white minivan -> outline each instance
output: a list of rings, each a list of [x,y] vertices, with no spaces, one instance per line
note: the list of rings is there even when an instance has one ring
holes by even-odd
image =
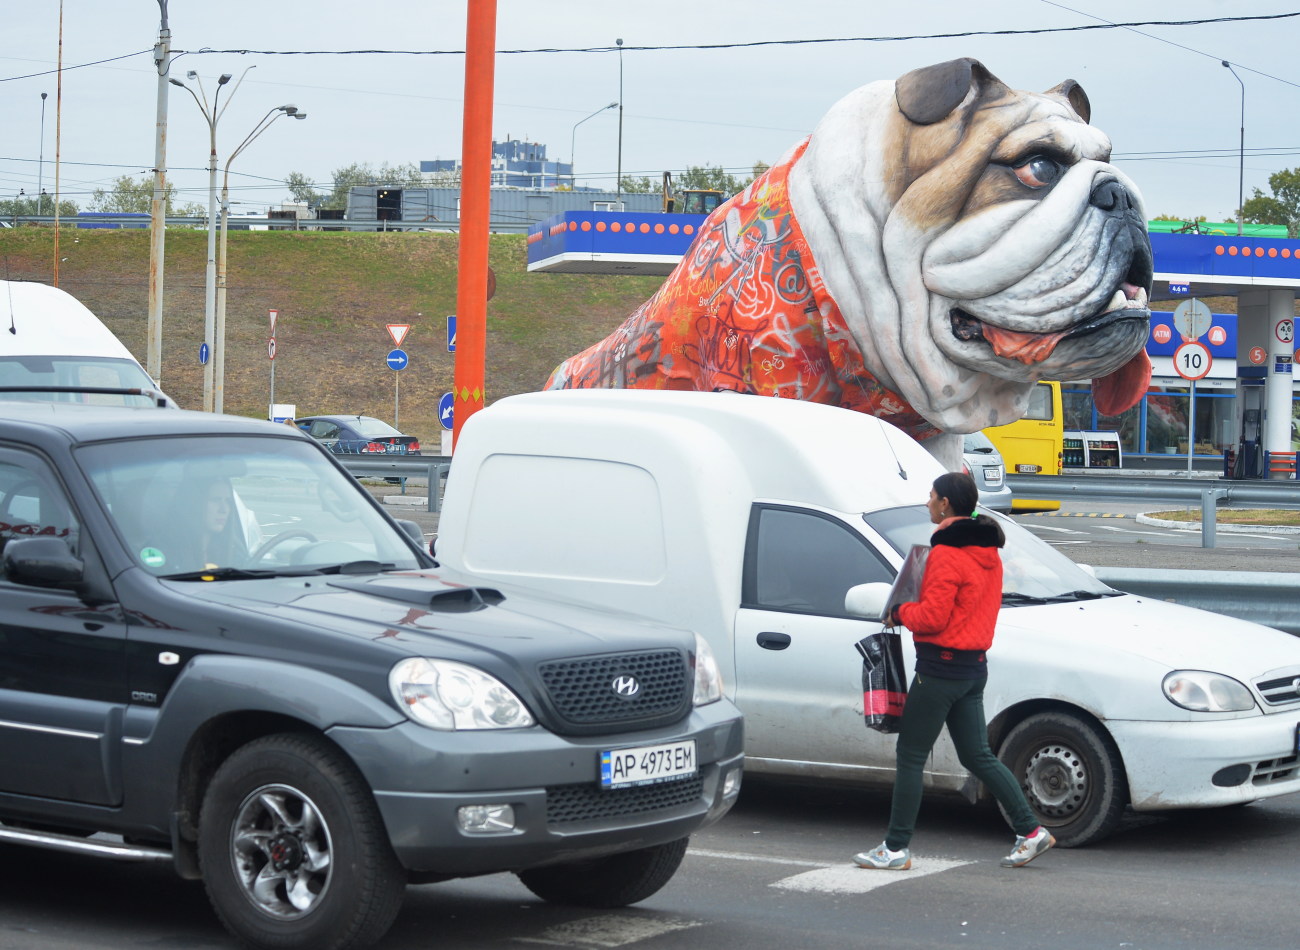
[[[0,279],[0,400],[54,401],[112,405],[151,405],[175,407],[175,403],[166,396],[125,346],[86,306],[64,290],[37,282]]]

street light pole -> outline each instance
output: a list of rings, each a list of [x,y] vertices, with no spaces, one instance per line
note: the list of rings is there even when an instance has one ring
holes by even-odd
[[[210,133],[208,235],[205,274],[205,300],[204,343],[206,359],[204,363],[203,411],[214,412],[214,350],[216,295],[217,156],[216,149],[216,130],[220,112],[217,108],[221,89],[233,76],[226,72],[219,77],[210,107],[198,73],[189,71],[186,78],[198,83],[202,99],[188,86],[176,79],[169,79],[170,83],[185,89],[191,94],[208,124]]]
[[[571,149],[570,153],[571,161],[571,191],[576,189],[576,163],[575,158],[576,128],[586,121],[610,109],[618,106],[619,102],[612,102],[606,106],[602,107],[583,119],[576,123],[573,127],[571,135]]]
[[[1244,172],[1244,126],[1245,104],[1245,90],[1244,83],[1227,60],[1221,61],[1221,65],[1230,71],[1241,87],[1241,113],[1239,151],[1239,179],[1237,225],[1237,233],[1239,237],[1243,234]]]
[[[221,210],[219,255],[217,264],[215,334],[216,344],[211,362],[214,376],[213,411],[220,414],[224,411],[224,356],[226,336],[226,272],[228,219],[228,180],[230,165],[237,156],[277,119],[286,114],[300,120],[308,117],[293,105],[283,105],[270,110],[255,126],[253,130],[231,154],[224,166],[220,203]]]
[[[43,201],[44,193],[42,185],[43,179],[43,155],[45,112],[45,104],[49,93],[44,92],[40,93],[41,101],[40,139],[38,165],[37,214],[43,214]]]
[[[622,204],[621,198],[622,188],[621,166],[622,162],[623,114],[623,61],[622,52],[623,40],[619,38],[615,41],[618,48],[619,72],[619,90],[618,103],[619,113],[616,179],[616,200],[617,210],[621,210]]]

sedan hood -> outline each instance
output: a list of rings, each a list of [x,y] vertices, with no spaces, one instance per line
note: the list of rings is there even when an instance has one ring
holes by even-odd
[[[1071,645],[1094,643],[1099,648],[1139,657],[1168,668],[1206,670],[1230,675],[1247,683],[1265,673],[1286,668],[1300,668],[1300,638],[1255,623],[1147,597],[1129,595],[1061,604],[1003,607],[999,617],[999,630],[1015,628],[1023,632],[1037,631],[1040,637],[1045,631]]]

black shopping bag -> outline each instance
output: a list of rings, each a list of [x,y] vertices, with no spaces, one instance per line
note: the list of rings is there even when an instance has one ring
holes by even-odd
[[[867,727],[882,733],[897,733],[906,699],[906,685],[900,634],[882,632],[868,636],[854,644],[863,659],[862,677],[864,720]]]

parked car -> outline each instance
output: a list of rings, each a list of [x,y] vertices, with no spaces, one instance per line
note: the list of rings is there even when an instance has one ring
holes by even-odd
[[[979,490],[979,508],[1006,513],[1012,511],[1013,493],[1005,480],[1005,466],[1003,458],[991,441],[984,433],[979,431],[963,435],[963,470],[974,479]]]
[[[326,415],[302,417],[295,420],[298,427],[336,454],[381,454],[418,455],[422,453],[417,437],[406,435],[384,421],[373,417],[357,415]]]
[[[593,389],[533,393],[504,398],[470,417],[460,435],[440,513],[437,555],[448,566],[575,600],[614,606],[693,630],[710,640],[728,690],[745,716],[746,771],[887,788],[894,780],[895,737],[864,729],[861,666],[854,643],[882,629],[878,614],[849,599],[859,585],[887,591],[914,544],[927,544],[933,529],[924,503],[942,464],[900,430],[860,412],[756,395]],[[985,694],[991,748],[1011,768],[1039,819],[1064,846],[1086,845],[1117,829],[1125,813],[1197,808],[1210,810],[1300,792],[1300,638],[1257,624],[1113,589],[1011,519],[994,513],[1005,532],[1003,598]],[[983,794],[944,734],[927,763],[925,787],[978,799]],[[912,637],[904,636],[905,665],[913,666]]]
[[[742,718],[722,693],[716,661],[696,635],[626,615],[548,599],[434,566],[415,524],[395,522],[321,446],[287,425],[203,413],[6,402],[0,412],[0,842],[133,861],[169,863],[182,878],[202,879],[218,916],[244,947],[342,950],[376,943],[398,913],[405,884],[508,871],[544,900],[610,908],[643,900],[672,878],[693,832],[725,815],[739,792],[742,761]]]
[[[66,291],[39,282],[0,280],[0,319],[7,330],[0,339],[0,399],[127,406],[175,407],[125,346],[93,312]]]

